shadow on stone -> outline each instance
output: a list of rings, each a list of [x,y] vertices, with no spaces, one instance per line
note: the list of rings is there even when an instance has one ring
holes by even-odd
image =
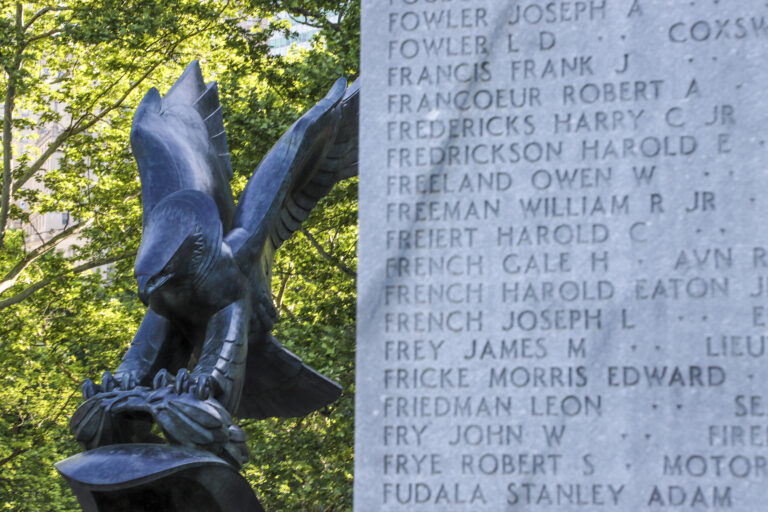
[[[144,444],[122,444],[106,446],[75,455],[56,464],[57,470],[66,478],[77,497],[84,512],[148,512],[152,511],[185,512],[264,512],[246,480],[230,465],[219,458],[205,451],[179,446]]]

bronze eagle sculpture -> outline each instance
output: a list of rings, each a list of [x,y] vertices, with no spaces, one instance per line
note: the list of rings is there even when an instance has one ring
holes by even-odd
[[[270,334],[277,317],[271,294],[272,266],[276,250],[296,231],[316,204],[338,181],[357,174],[359,87],[339,78],[325,97],[292,126],[261,161],[235,206],[229,182],[233,175],[216,83],[205,84],[199,64],[194,60],[163,98],[153,87],[142,100],[133,119],[131,143],[141,180],[144,231],[134,266],[139,297],[149,308],[115,375],[105,372],[100,386],[87,379],[83,385],[84,401],[72,417],[71,426],[78,441],[88,450],[106,444],[161,441],[150,429],[156,423],[170,442],[206,449],[239,466],[248,457],[245,436],[230,417],[252,418],[300,416],[330,404],[340,396],[340,387],[302,362]]]

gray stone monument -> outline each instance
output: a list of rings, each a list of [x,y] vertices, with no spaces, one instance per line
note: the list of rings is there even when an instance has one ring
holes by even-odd
[[[741,512],[765,511],[768,485],[768,226],[768,4],[761,0],[583,0],[579,1],[419,0],[363,0],[360,217],[355,511],[632,511],[728,509]]]

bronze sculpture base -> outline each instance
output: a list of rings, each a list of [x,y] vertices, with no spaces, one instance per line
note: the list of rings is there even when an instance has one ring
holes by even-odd
[[[246,481],[230,464],[206,451],[180,446],[172,446],[157,444],[121,444],[105,446],[81,453],[56,463],[56,468],[68,481],[79,501],[84,512],[148,512],[152,511],[183,512],[264,512],[255,495]]]

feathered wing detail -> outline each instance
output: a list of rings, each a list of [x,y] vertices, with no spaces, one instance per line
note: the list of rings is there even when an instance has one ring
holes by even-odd
[[[240,404],[237,413],[238,417],[261,419],[272,417],[292,417],[303,416],[336,400],[341,394],[340,386],[304,364],[300,358],[285,348],[270,334],[264,342],[250,345],[246,363],[246,372]]]
[[[345,79],[339,79],[326,96],[290,127],[264,158],[249,181],[240,198],[233,222],[233,231],[239,228],[239,232],[230,237],[230,244],[243,267],[247,267],[264,248],[265,241],[282,226],[278,220],[283,217],[288,199],[306,188],[314,177],[330,150],[337,135],[343,109],[341,104],[347,90]]]
[[[232,173],[216,83],[205,84],[198,62],[193,61],[163,98],[155,88],[149,91],[140,104],[134,116],[131,134],[131,145],[139,168],[142,187],[142,196],[145,224],[153,208],[165,197],[178,190],[191,189],[200,191],[212,197],[217,205],[225,232],[228,230],[234,210],[234,205],[229,183]]]
[[[223,117],[222,108],[219,101],[217,82],[212,82],[206,86],[205,92],[195,101],[194,106],[204,120],[216,159],[220,167],[220,171],[228,182],[233,176],[233,172],[223,122]]]
[[[329,404],[339,397],[341,390],[338,385],[313,370],[268,334],[277,316],[271,297],[271,276],[275,250],[296,231],[320,199],[329,193],[335,183],[357,173],[359,84],[346,87],[346,80],[339,79],[324,98],[292,126],[261,162],[242,195],[236,211],[232,230],[226,240],[243,269],[258,261],[251,278],[253,314],[244,388],[237,416],[254,418],[299,416]]]
[[[348,87],[338,107],[341,117],[336,135],[324,158],[319,164],[316,171],[303,186],[297,188],[290,193],[280,211],[279,221],[270,234],[271,244],[275,250],[296,231],[320,199],[326,196],[337,182],[358,174],[358,141],[359,125],[358,121],[359,101],[359,80]]]

